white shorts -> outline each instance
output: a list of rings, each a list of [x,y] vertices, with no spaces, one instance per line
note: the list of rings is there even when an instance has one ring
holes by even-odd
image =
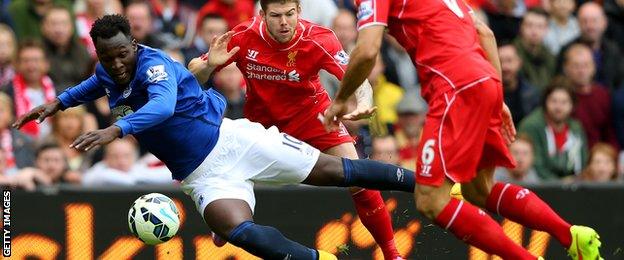
[[[295,138],[284,133],[280,133],[276,127],[265,129],[261,124],[252,122],[246,119],[231,120],[224,117],[220,130],[220,136],[215,146],[203,162],[188,176],[182,182],[181,189],[193,199],[199,212],[203,216],[205,207],[210,203],[219,199],[238,199],[246,201],[253,212],[255,205],[255,199],[253,188],[255,182],[278,184],[299,184],[307,178],[317,161],[320,154],[319,150]]]

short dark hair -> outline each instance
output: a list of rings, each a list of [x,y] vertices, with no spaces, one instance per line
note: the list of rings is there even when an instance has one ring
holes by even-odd
[[[35,158],[38,158],[44,151],[54,149],[59,149],[61,148],[59,144],[55,141],[45,141],[38,146],[35,152]]]
[[[272,3],[277,3],[284,4],[289,2],[293,2],[297,4],[298,7],[300,4],[300,0],[260,0],[260,5],[262,9],[262,10],[266,11],[268,5]]]
[[[546,110],[546,100],[551,94],[557,90],[562,90],[566,92],[570,97],[573,104],[576,104],[576,94],[574,90],[574,86],[572,82],[569,78],[562,76],[557,76],[552,79],[548,86],[546,88],[542,100],[542,107]]]
[[[532,14],[536,14],[536,15],[544,17],[547,21],[549,17],[549,15],[544,9],[533,7],[534,8],[529,8],[525,14],[523,18],[527,16],[526,15],[530,13]]]
[[[110,15],[106,15],[96,20],[91,28],[90,35],[94,44],[97,44],[97,38],[101,38],[106,39],[112,38],[120,32],[124,34],[126,37],[131,38],[130,25],[129,21],[125,16],[117,14],[112,14]]]
[[[16,53],[16,57],[18,61],[22,52],[27,49],[40,49],[44,54],[45,56],[45,49],[43,44],[39,40],[31,38],[27,38],[19,42],[18,47]]]
[[[204,23],[208,20],[221,20],[227,23],[227,22],[224,17],[216,13],[209,13],[200,18],[198,25],[198,27],[202,27]],[[228,28],[229,30],[229,26],[228,24]]]
[[[71,10],[66,7],[66,6],[59,5],[55,5],[53,6],[47,10],[44,15],[42,21],[45,21],[49,16],[52,12],[59,11],[63,11],[70,15],[70,19],[74,20],[73,19]]]

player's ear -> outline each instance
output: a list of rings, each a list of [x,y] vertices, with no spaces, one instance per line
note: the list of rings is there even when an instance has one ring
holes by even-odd
[[[264,10],[260,9],[259,12],[259,14],[262,18],[264,21],[265,14]]]
[[[135,52],[138,51],[138,45],[137,40],[133,38],[132,41],[132,45],[133,49]]]

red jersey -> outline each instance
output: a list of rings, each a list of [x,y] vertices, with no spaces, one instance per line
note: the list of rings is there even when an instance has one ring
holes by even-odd
[[[269,36],[265,24],[259,16],[254,18],[234,28],[235,33],[230,41],[228,49],[239,46],[240,50],[224,66],[234,61],[243,74],[247,85],[246,100],[244,111],[245,117],[268,127],[274,125],[284,132],[291,133],[302,127],[306,120],[312,116],[316,118],[317,114],[324,111],[331,102],[329,95],[321,85],[319,79],[319,70],[324,69],[341,80],[344,74],[348,60],[348,56],[332,31],[319,25],[303,20],[299,21],[293,39],[287,43],[279,43]]]
[[[484,52],[480,46],[479,40],[470,13],[470,9],[464,4],[463,0],[355,0],[358,7],[358,30],[374,25],[383,25],[388,27],[389,31],[407,51],[410,55],[417,68],[419,79],[422,85],[422,95],[428,101],[452,88],[460,88],[485,77],[498,78],[496,71],[488,61]]]

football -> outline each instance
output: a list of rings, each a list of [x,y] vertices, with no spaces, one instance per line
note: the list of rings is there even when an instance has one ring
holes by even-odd
[[[151,193],[139,197],[132,205],[129,210],[128,217],[128,223],[130,231],[140,240],[149,245],[154,245],[165,242],[172,238],[177,233],[180,223],[179,214],[176,206],[170,198],[160,193]]]

